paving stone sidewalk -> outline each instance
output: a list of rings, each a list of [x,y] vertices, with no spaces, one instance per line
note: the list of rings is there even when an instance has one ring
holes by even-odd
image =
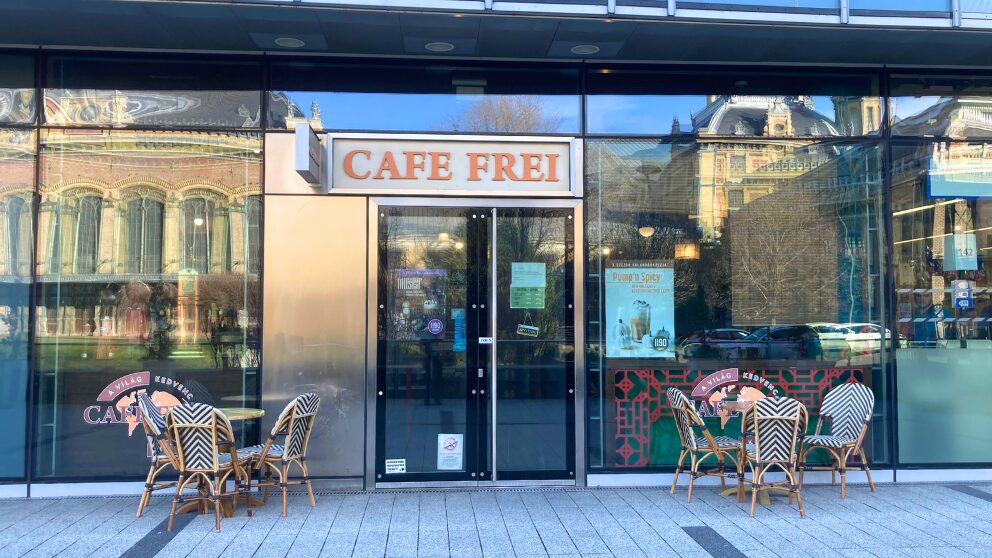
[[[755,519],[748,516],[746,506],[708,486],[698,487],[692,503],[686,504],[684,488],[671,497],[664,489],[505,489],[318,494],[317,508],[311,509],[305,496],[291,496],[289,517],[282,519],[276,499],[248,519],[242,508],[215,533],[213,516],[184,515],[171,533],[164,530],[171,499],[157,496],[142,519],[134,519],[137,497],[0,500],[0,556],[197,557],[405,557],[428,556],[481,557],[543,557],[547,556],[728,558],[739,557],[925,557],[992,556],[992,485],[928,485],[879,486],[873,495],[865,486],[851,485],[847,500],[840,500],[837,488],[810,485],[803,491],[808,518],[802,519],[784,497],[774,496],[770,506],[759,506]]]

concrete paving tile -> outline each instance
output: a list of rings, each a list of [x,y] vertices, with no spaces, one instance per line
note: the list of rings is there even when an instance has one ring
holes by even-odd
[[[463,557],[483,557],[482,550],[478,535],[475,530],[460,530],[458,531],[449,531],[449,551],[452,556]]]
[[[389,530],[386,549],[386,558],[409,558],[416,557],[418,552],[418,543],[419,533],[416,531],[397,531]]]
[[[447,531],[427,530],[421,530],[418,535],[418,549],[417,547],[418,556],[449,556],[449,540]]]

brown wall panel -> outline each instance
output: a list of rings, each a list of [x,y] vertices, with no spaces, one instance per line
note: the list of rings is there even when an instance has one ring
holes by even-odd
[[[321,396],[321,407],[308,453],[311,474],[317,476],[359,476],[363,474],[365,401],[367,212],[366,199],[323,196],[266,196],[265,212],[262,400],[266,411],[262,433],[268,432],[285,404],[296,394],[313,391]]]

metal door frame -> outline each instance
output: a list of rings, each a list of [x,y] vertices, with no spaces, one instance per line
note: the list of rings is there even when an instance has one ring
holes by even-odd
[[[368,198],[367,265],[366,416],[365,457],[365,488],[372,491],[376,488],[450,486],[504,486],[567,485],[586,486],[585,402],[586,394],[584,310],[584,269],[585,265],[583,199],[539,199],[515,197],[495,198],[386,197]],[[574,374],[574,452],[575,474],[574,481],[531,481],[485,481],[376,483],[377,386],[378,366],[377,358],[378,272],[379,207],[396,207],[442,207],[459,208],[466,207],[571,209],[573,213],[573,276]],[[490,378],[490,387],[493,400],[493,415],[495,415],[495,390],[491,389],[496,376],[494,367]],[[493,289],[491,306],[492,312],[491,320],[496,320],[495,289]],[[495,468],[495,446],[491,458]],[[490,444],[495,444],[495,436],[491,433]],[[496,280],[494,268],[491,279]],[[495,235],[490,240],[495,246]]]

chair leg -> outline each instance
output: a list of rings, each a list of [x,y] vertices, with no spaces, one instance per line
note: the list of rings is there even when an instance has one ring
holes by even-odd
[[[801,496],[802,485],[796,483],[795,474],[794,470],[786,473],[788,479],[791,484],[789,496],[790,495],[789,501],[791,505],[793,491],[794,492],[798,505],[800,516],[801,518],[805,518],[805,514]]]
[[[250,466],[249,468],[243,471],[246,478],[246,496],[247,514],[250,518],[253,516],[251,483],[252,479],[252,470]]]
[[[744,500],[744,456],[742,455],[738,457],[737,468],[737,502],[741,504]]]
[[[721,488],[721,492],[726,491],[726,482],[725,477],[726,469],[726,465],[724,459],[726,458],[722,455],[720,455],[719,460],[720,464],[719,467]]]
[[[870,470],[866,457],[864,453],[863,448],[859,448],[858,451],[859,456],[862,462],[862,467],[867,477],[867,478],[871,493],[875,491],[875,486],[871,477]]]
[[[677,465],[671,487],[670,494],[674,494],[677,484],[678,478],[680,474],[684,460],[687,454],[687,452],[684,448],[680,453]]]
[[[288,489],[287,482],[289,465],[288,462],[283,462],[280,472],[280,484],[282,499],[282,516],[287,518],[288,512],[287,503]]]
[[[846,465],[849,455],[849,450],[838,450],[839,456],[838,461],[841,479],[841,497],[842,499],[846,498]]]
[[[763,471],[761,467],[756,465],[754,469],[754,476],[752,484],[752,494],[750,512],[750,516],[754,518],[756,506],[758,493],[760,489],[760,483]]]
[[[811,450],[807,449],[805,452],[801,451],[797,454],[798,456],[798,469],[799,483],[800,489],[804,484],[804,480],[805,464],[807,460],[808,455]]]
[[[269,496],[270,485],[272,478],[272,473],[271,468],[268,464],[264,464],[264,472],[265,478],[262,482],[266,484],[263,487],[263,504],[267,504]]]
[[[184,482],[184,476],[180,475],[177,482],[176,493],[173,500],[167,527],[167,531],[171,531],[173,528],[178,502],[181,495]]]
[[[222,481],[215,478],[211,484],[211,499],[214,503],[215,519],[215,532],[220,533],[220,526],[222,510],[221,511],[220,489],[219,485]],[[236,498],[235,500],[235,506],[236,504]]]
[[[147,505],[152,491],[152,487],[155,480],[157,463],[153,463],[150,467],[146,480],[145,487],[143,490],[139,503],[136,515],[136,518],[140,518],[142,515],[144,507]]]
[[[302,470],[305,477],[305,482],[307,490],[309,495],[310,503],[311,507],[315,507],[315,498],[307,466],[302,459],[299,461],[299,465]]]
[[[690,478],[688,488],[687,502],[691,502],[694,483],[697,473],[697,469],[699,462],[694,452],[690,455],[691,459],[691,467]]]

